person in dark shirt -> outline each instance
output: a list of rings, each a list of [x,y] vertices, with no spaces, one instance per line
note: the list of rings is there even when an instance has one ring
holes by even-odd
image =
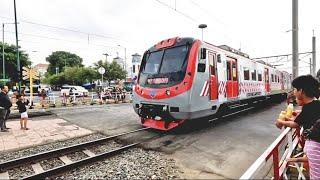
[[[310,75],[306,75],[304,76],[300,76],[293,80],[292,85],[294,89],[294,95],[296,98],[297,104],[302,107],[301,113],[296,117],[291,118],[287,118],[284,120],[279,119],[276,121],[276,125],[279,129],[283,126],[292,127],[292,128],[296,128],[300,126],[304,128],[304,129],[308,129],[311,128],[314,123],[319,119],[320,119],[320,101],[318,100],[320,92],[319,91],[319,83],[315,78]]]
[[[292,128],[303,127],[304,131],[305,131],[311,128],[316,128],[320,126],[314,126],[316,122],[320,119],[320,101],[316,99],[319,98],[319,87],[320,87],[319,83],[315,78],[310,75],[305,76],[300,76],[293,80],[292,85],[294,89],[294,95],[296,99],[298,105],[302,106],[301,113],[296,117],[291,118],[279,119],[276,121],[276,125],[279,129],[283,126],[291,127]],[[291,158],[286,161],[291,162],[301,162],[308,161],[310,169],[310,179],[320,179],[320,170],[319,166],[320,162],[320,142],[318,142],[318,138],[308,137],[305,143],[304,151],[306,156],[299,158]]]
[[[7,94],[9,91],[9,90],[8,86],[3,86],[2,91],[0,93],[0,107],[4,108],[4,116],[2,117],[0,117],[0,127],[2,132],[4,132],[8,131],[9,128],[6,127],[6,121],[8,118],[10,113],[10,109],[12,105],[12,104]]]
[[[27,109],[26,107],[29,103],[29,101],[24,99],[23,96],[19,95],[17,95],[17,97],[18,101],[16,103],[18,107],[19,112],[21,115],[20,123],[22,131],[23,130],[29,130],[29,128],[27,128],[27,122],[28,118]]]

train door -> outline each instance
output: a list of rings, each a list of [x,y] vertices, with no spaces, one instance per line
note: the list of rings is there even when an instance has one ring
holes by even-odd
[[[267,68],[265,68],[264,74],[265,78],[264,76],[265,80],[265,88],[266,92],[270,92],[270,86],[269,73],[269,69]]]
[[[227,83],[226,87],[227,91],[227,98],[234,98],[238,96],[239,91],[237,69],[237,63],[236,59],[227,58]]]
[[[216,54],[213,54],[215,53],[209,51],[209,65],[210,83],[210,100],[216,100],[218,97],[218,84],[217,69]]]

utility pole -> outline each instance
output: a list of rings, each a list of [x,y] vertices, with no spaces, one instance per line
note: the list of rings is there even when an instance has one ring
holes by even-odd
[[[312,45],[312,71],[311,75],[316,76],[316,37],[314,35],[314,30],[313,30]]]
[[[298,44],[298,0],[292,0],[292,72],[293,78],[294,78],[298,77],[299,71],[298,67],[299,67],[299,55]]]
[[[21,72],[20,61],[19,52],[18,37],[17,21],[16,10],[16,0],[14,0],[14,8],[15,24],[15,30],[16,40],[16,44],[17,60],[17,70],[18,78],[18,82],[19,86],[18,84],[19,93],[21,93]]]
[[[4,45],[5,41],[4,43],[4,32],[5,24],[15,24],[13,23],[2,23],[2,57],[3,65],[2,63],[3,67],[3,79],[5,79],[5,62],[4,47],[5,49]]]
[[[5,66],[4,51],[4,22],[2,25],[2,54],[3,68],[3,73],[2,71],[3,75],[3,79],[5,79]]]
[[[313,75],[313,68],[312,59],[310,57],[309,61],[310,69],[310,74]]]

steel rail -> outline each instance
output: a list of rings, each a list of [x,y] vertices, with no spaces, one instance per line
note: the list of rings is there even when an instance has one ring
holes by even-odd
[[[22,178],[23,180],[36,179],[44,179],[50,177],[54,177],[59,175],[67,171],[69,171],[80,166],[87,165],[85,164],[93,163],[102,159],[113,156],[131,148],[135,147],[140,144],[145,143],[145,142],[153,139],[158,136],[161,137],[165,135],[166,134],[160,134],[139,142],[138,142],[123,146],[114,150],[113,150],[106,152],[101,153],[94,156],[85,158],[71,163],[56,167],[52,169],[47,170],[41,173],[36,174],[32,175]]]
[[[149,129],[151,128],[147,127],[123,133],[102,138],[95,140],[82,143],[65,147],[52,150],[32,155],[11,160],[1,163],[0,164],[0,171],[3,172],[9,169],[11,169],[18,166],[21,166],[21,164],[30,163],[31,161],[31,163],[43,160],[44,159],[48,159],[48,157],[52,158],[62,156],[60,155],[65,154],[73,152],[77,150],[86,148],[87,147],[92,146],[96,144],[102,143],[109,140],[113,139],[117,137],[133,133]]]
[[[72,163],[56,167],[52,169],[50,169],[41,173],[36,174],[28,176],[21,179],[27,179],[25,180],[32,179],[44,179],[48,177],[56,176],[70,170],[83,165],[86,164],[95,162],[100,160],[104,158],[110,157],[119,153],[126,150],[136,146],[142,142],[137,142],[139,143],[135,143],[128,145],[122,147],[117,149],[102,153],[97,155],[73,162]]]

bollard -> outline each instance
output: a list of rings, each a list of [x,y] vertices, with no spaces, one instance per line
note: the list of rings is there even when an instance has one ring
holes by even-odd
[[[90,105],[94,105],[93,92],[92,93],[91,97],[91,101]]]
[[[65,106],[67,105],[67,103],[66,100],[67,102],[66,97],[66,93],[63,93],[62,105]]]
[[[72,104],[75,105],[76,105],[76,97],[74,92],[73,96],[73,100]]]
[[[100,104],[103,104],[102,92],[100,92]]]

